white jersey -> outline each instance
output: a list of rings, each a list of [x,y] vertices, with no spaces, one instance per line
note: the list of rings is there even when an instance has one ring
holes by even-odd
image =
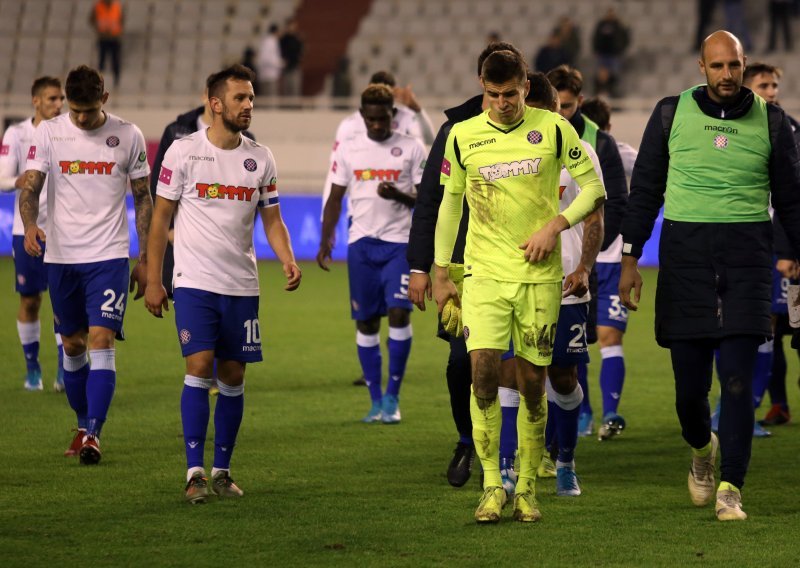
[[[64,264],[84,263],[129,257],[129,237],[127,211],[125,202],[129,179],[134,180],[146,177],[149,173],[144,137],[137,126],[106,112],[106,122],[95,130],[83,130],[74,125],[67,113],[39,124],[28,153],[27,168],[47,174],[47,200],[49,213],[45,230],[47,238],[45,262]]]
[[[35,129],[32,117],[11,126],[5,131],[0,149],[0,176],[8,176],[16,178],[25,171],[28,152],[32,142]],[[21,191],[17,189],[15,193],[14,210],[14,216],[12,233],[15,237],[24,235],[24,228],[19,210],[19,196]],[[45,226],[47,215],[47,193],[44,187],[40,195],[38,222],[39,226]]]
[[[561,251],[564,274],[568,275],[575,271],[579,265],[582,254],[583,242],[584,224],[581,222],[561,233]],[[580,192],[580,188],[576,181],[570,176],[566,169],[562,168],[560,176],[560,185],[559,189],[560,197],[560,212],[562,212],[573,202]],[[591,159],[596,173],[601,182],[603,181],[602,172],[597,154],[588,142],[581,141],[584,148]],[[589,301],[591,296],[588,292],[579,298],[573,295],[561,299],[561,304],[566,305],[584,303]]]
[[[629,188],[634,165],[638,152],[632,147],[626,143],[622,142],[618,142],[617,144],[622,160],[627,182]],[[617,263],[621,262],[623,242],[621,233],[604,251],[601,251],[597,258],[597,262],[606,263]]]
[[[208,141],[206,128],[174,141],[165,154],[157,185],[157,196],[179,202],[175,215],[173,288],[193,288],[231,296],[259,296],[259,282],[253,240],[254,225],[258,207],[276,206],[278,202],[276,165],[272,154],[268,148],[242,136],[240,146],[231,150],[220,149]]]
[[[332,183],[349,188],[351,222],[348,244],[365,237],[369,237],[395,243],[408,243],[412,216],[412,209],[396,201],[379,197],[377,190],[382,181],[392,182],[401,192],[411,195],[415,194],[415,186],[420,183],[426,157],[424,147],[414,138],[395,132],[388,139],[378,142],[365,135],[343,141],[337,149],[331,169]]]
[[[331,169],[338,146],[346,140],[367,135],[365,121],[358,110],[342,120],[337,128],[336,135],[331,153],[328,172],[323,189],[322,206],[323,214],[325,205],[330,194],[332,180]],[[425,144],[425,132],[431,130],[430,121],[423,112],[417,113],[403,105],[396,105],[397,112],[392,120],[392,131],[416,138],[420,143]]]

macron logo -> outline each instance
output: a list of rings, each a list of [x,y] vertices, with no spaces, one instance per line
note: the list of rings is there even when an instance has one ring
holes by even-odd
[[[166,185],[171,185],[171,179],[173,172],[169,169],[163,166],[162,165],[161,170],[159,177],[159,182],[163,183]]]

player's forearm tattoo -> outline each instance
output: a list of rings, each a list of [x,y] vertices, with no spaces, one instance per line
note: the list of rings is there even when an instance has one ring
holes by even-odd
[[[581,264],[589,270],[593,266],[601,248],[604,235],[603,220],[603,209],[601,207],[584,219],[584,231],[582,243]]]
[[[33,170],[29,170],[25,172],[19,199],[19,207],[20,213],[25,229],[37,222],[39,210],[39,198],[45,179],[45,174],[41,172]]]
[[[147,176],[131,181],[131,188],[134,200],[134,204],[137,234],[139,242],[140,256],[144,257],[147,249],[146,248],[147,237],[151,222],[153,210],[153,203]]]

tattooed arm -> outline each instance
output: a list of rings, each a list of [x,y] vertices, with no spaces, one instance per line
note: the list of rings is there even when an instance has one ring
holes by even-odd
[[[584,228],[580,263],[574,272],[566,277],[563,287],[563,298],[572,295],[582,298],[589,290],[589,277],[602,245],[604,236],[604,226],[603,207],[601,206],[583,219]]]
[[[39,241],[44,242],[46,238],[43,230],[37,226],[40,194],[44,184],[45,174],[36,170],[27,170],[23,175],[19,200],[19,208],[25,231],[24,248],[29,255],[37,257],[42,255],[42,249]]]
[[[131,180],[131,189],[133,195],[137,235],[139,244],[139,259],[137,264],[131,271],[129,292],[133,292],[138,282],[134,300],[139,299],[144,295],[147,283],[147,238],[150,227],[153,211],[153,203],[150,191],[148,176]]]

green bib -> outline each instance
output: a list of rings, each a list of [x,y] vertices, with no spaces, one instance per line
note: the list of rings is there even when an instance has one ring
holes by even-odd
[[[589,144],[596,152],[597,148],[597,135],[599,128],[597,124],[584,115],[583,116],[585,123],[584,131],[581,139]]]
[[[752,107],[745,116],[734,120],[723,120],[710,117],[702,111],[692,97],[695,87],[681,93],[669,137],[669,166],[666,188],[664,218],[675,221],[727,223],[770,221],[768,210],[770,189],[769,164],[771,149],[766,102],[760,97],[755,97]]]

